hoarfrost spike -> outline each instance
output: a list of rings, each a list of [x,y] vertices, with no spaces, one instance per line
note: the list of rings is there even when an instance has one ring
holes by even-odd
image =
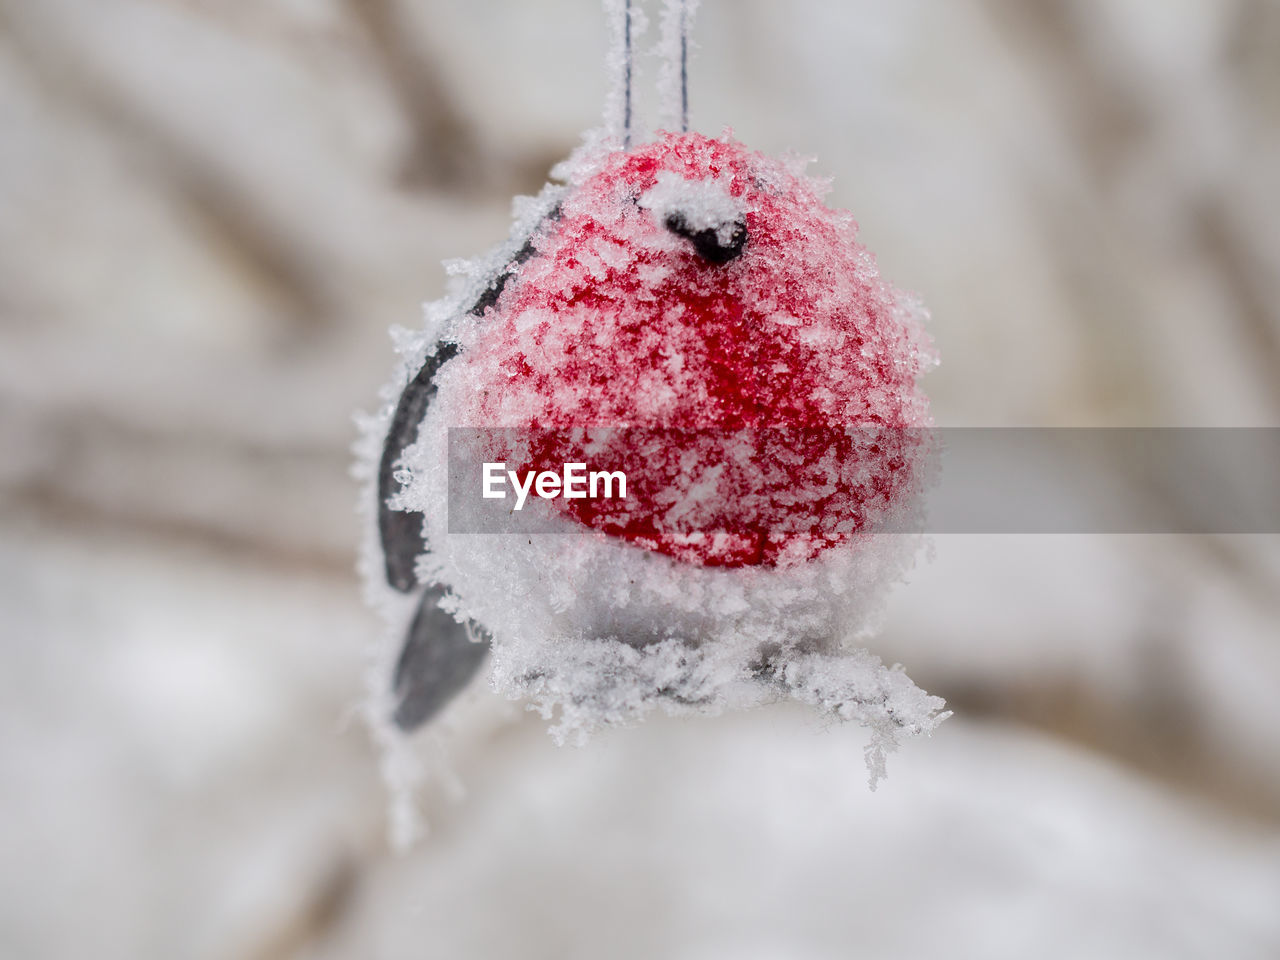
[[[611,79],[608,105],[606,109],[606,128],[612,137],[626,149],[632,146],[634,123],[633,92],[635,76],[633,51],[635,39],[644,31],[645,21],[640,10],[634,6],[633,0],[604,0],[604,10],[610,34],[610,50],[607,63],[609,75]]]
[[[662,64],[659,86],[662,108],[662,122],[668,129],[689,132],[688,66],[691,28],[700,0],[666,0],[661,21],[660,49]]]

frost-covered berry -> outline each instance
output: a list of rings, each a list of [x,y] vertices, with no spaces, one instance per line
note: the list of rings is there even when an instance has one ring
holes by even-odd
[[[916,538],[873,534],[912,512],[929,412],[917,378],[934,362],[919,306],[883,282],[849,215],[824,206],[823,185],[730,139],[668,134],[628,150],[588,148],[563,167],[566,183],[521,206],[511,240],[489,258],[457,266],[463,282],[454,298],[429,306],[426,330],[400,338],[406,364],[370,434],[381,450],[371,475],[378,518],[367,569],[380,575],[371,588],[393,625],[408,625],[394,669],[395,721],[408,730],[434,714],[479,670],[487,646],[493,687],[556,718],[555,737],[580,738],[601,725],[629,722],[653,710],[706,713],[789,696],[872,729],[867,758],[873,780],[882,775],[884,755],[903,737],[927,734],[945,717],[942,704],[857,645],[916,553]],[[538,532],[491,535],[455,525],[451,506],[461,478],[451,456],[457,430],[515,474],[568,483],[570,463],[627,476],[626,498],[547,499]]]
[[[534,255],[473,327],[460,357],[441,372],[440,387],[460,399],[455,416],[468,426],[519,428],[533,438],[528,467],[553,467],[582,457],[582,442],[566,432],[591,427],[592,466],[625,471],[631,482],[626,500],[562,500],[559,507],[577,521],[641,548],[707,567],[768,566],[804,562],[870,528],[913,488],[919,428],[929,425],[927,401],[915,383],[933,357],[914,305],[882,281],[850,215],[824,206],[821,184],[728,138],[669,134],[631,151],[606,154],[567,196],[556,219],[534,240]]]

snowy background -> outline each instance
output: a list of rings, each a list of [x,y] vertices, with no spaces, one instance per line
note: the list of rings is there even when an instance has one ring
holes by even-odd
[[[479,253],[505,236],[511,194],[533,191],[600,114],[605,30],[596,0],[0,0],[0,955],[8,960],[275,960],[279,958],[913,958],[1275,958],[1280,952],[1280,545],[1275,537],[936,537],[933,557],[895,597],[878,650],[958,711],[933,740],[906,745],[877,794],[866,792],[861,730],[826,727],[795,706],[614,732],[582,750],[554,748],[538,720],[479,693],[443,747],[454,775],[431,782],[421,800],[434,830],[407,858],[390,855],[377,755],[356,716],[374,620],[359,604],[349,459],[352,410],[370,405],[392,366],[387,326],[416,323],[420,302],[442,292],[441,259]],[[928,301],[944,363],[927,384],[942,425],[1280,425],[1280,2],[1261,0],[704,0],[693,72],[694,124],[766,150],[814,153],[890,279]]]

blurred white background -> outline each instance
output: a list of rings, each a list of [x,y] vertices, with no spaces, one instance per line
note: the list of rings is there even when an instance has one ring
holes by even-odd
[[[933,740],[906,746],[877,794],[866,792],[858,729],[827,729],[793,707],[613,732],[582,750],[553,748],[538,721],[479,692],[443,745],[465,798],[438,776],[421,798],[434,830],[407,858],[390,855],[377,755],[355,715],[376,623],[361,607],[353,570],[358,531],[348,470],[353,410],[370,407],[392,366],[387,326],[416,323],[420,304],[443,291],[442,259],[477,254],[506,236],[511,195],[532,192],[600,114],[605,28],[595,0],[0,0],[0,952],[5,959],[264,960],[271,958],[915,958],[1273,958],[1280,955],[1280,555],[1276,537],[946,537],[895,598],[877,650],[958,711]],[[695,125],[768,151],[813,153],[892,281],[927,300],[944,363],[927,384],[941,425],[1280,425],[1280,2],[1261,0],[704,0],[691,79]]]

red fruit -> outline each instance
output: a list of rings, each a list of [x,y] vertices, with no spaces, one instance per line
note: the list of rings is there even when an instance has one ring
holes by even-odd
[[[911,489],[918,428],[928,425],[927,403],[915,380],[932,359],[914,307],[880,279],[872,257],[857,242],[853,219],[822,204],[819,185],[732,140],[671,134],[626,153],[614,153],[563,202],[562,215],[483,321],[457,363],[474,398],[465,425],[530,430],[536,440],[525,468],[558,469],[563,462],[586,461],[592,469],[622,469],[628,476],[628,500],[558,500],[557,505],[583,524],[686,562],[712,566],[772,565],[809,559],[867,528]],[[590,450],[564,432],[594,427]],[[747,235],[738,255],[731,249],[743,224]]]

